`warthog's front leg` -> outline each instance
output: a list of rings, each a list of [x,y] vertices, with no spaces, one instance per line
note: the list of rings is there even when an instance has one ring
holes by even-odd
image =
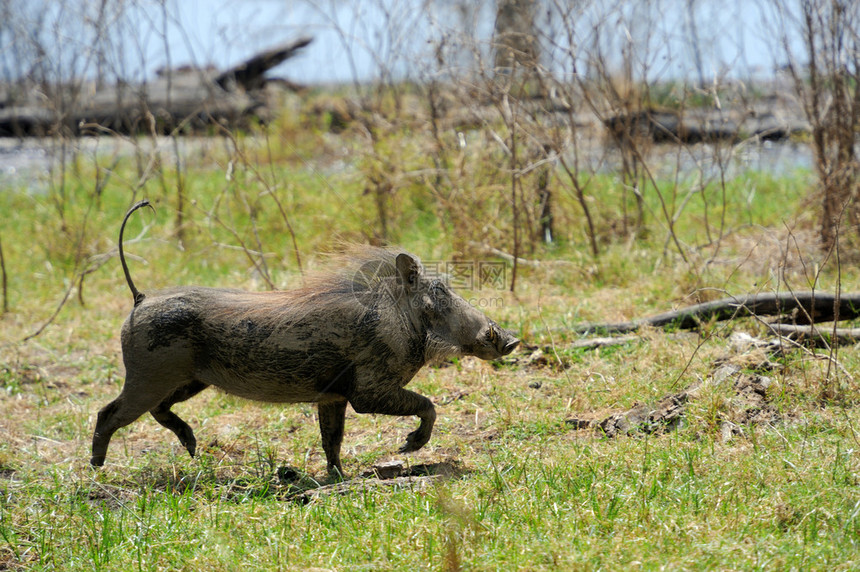
[[[398,451],[404,453],[415,451],[423,447],[430,439],[432,433],[432,429],[436,418],[436,412],[431,402],[427,400],[430,405],[430,409],[421,414],[417,414],[421,420],[419,427],[414,431],[408,434],[406,442]]]
[[[318,415],[323,447],[327,462],[327,471],[331,474],[339,477],[343,477],[341,464],[340,453],[344,432],[345,416],[347,401],[343,399],[318,404]]]
[[[357,413],[371,413],[401,416],[416,415],[421,419],[419,427],[408,435],[406,443],[400,448],[399,452],[409,452],[418,450],[429,441],[436,416],[434,405],[429,399],[414,392],[399,387],[386,392],[367,395],[361,394],[353,396],[349,401]]]

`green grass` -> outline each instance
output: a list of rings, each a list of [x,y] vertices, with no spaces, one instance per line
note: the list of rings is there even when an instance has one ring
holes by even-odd
[[[285,569],[367,570],[768,569],[856,569],[860,563],[860,476],[855,347],[840,348],[837,358],[844,369],[830,368],[822,353],[790,348],[770,375],[769,402],[780,413],[778,423],[745,426],[742,433],[724,439],[719,424],[733,410],[731,387],[715,387],[689,406],[681,429],[667,434],[610,439],[566,423],[571,417],[599,418],[642,402],[650,403],[709,375],[718,359],[728,354],[731,331],[764,334],[762,326],[751,319],[707,326],[708,337],[649,331],[630,344],[591,351],[572,349],[570,327],[584,321],[627,320],[721,295],[806,287],[850,289],[859,276],[848,263],[839,272],[808,244],[812,228],[804,213],[811,184],[807,173],[772,176],[750,172],[694,196],[677,219],[676,234],[689,247],[687,263],[668,248],[656,192],[646,194],[649,232],[635,240],[613,234],[624,195],[614,175],[596,174],[588,192],[602,233],[600,258],[590,255],[577,202],[557,178],[557,244],[520,253],[542,264],[518,267],[517,289],[467,293],[500,301],[488,313],[531,344],[549,349],[546,362],[529,364],[525,348],[512,363],[490,364],[467,358],[422,370],[409,387],[435,400],[439,416],[431,443],[411,456],[395,453],[417,420],[348,414],[343,456],[345,473],[355,477],[379,462],[398,458],[410,464],[441,463],[459,467],[454,476],[423,487],[379,487],[300,502],[297,492],[332,481],[325,475],[314,406],[255,404],[209,390],[174,409],[196,429],[200,455],[191,460],[172,435],[147,416],[116,433],[104,469],[90,469],[88,448],[96,412],[118,393],[124,376],[117,332],[132,303],[114,252],[119,220],[133,199],[148,196],[157,210],[136,212],[125,233],[131,271],[141,291],[182,284],[265,289],[260,259],[275,286],[288,287],[302,283],[288,222],[294,230],[303,271],[318,269],[339,241],[380,241],[378,212],[367,187],[374,168],[405,173],[425,167],[419,132],[387,133],[367,155],[359,135],[347,133],[340,142],[287,121],[272,128],[272,155],[250,135],[239,139],[243,157],[214,148],[203,154],[187,153],[183,226],[177,227],[177,176],[170,163],[136,190],[135,161],[123,157],[99,197],[94,196],[94,159],[82,160],[64,183],[64,195],[10,188],[0,191],[0,231],[9,281],[9,311],[0,322],[0,568],[46,570]],[[419,179],[400,179],[389,200],[389,242],[396,242],[428,260],[490,259],[463,248],[462,229],[490,239],[505,230],[510,211],[504,200],[504,172],[477,152],[464,158],[464,170],[472,179],[470,210],[460,211]],[[658,186],[670,209],[679,209],[686,187],[661,179]],[[22,343],[50,318],[70,286],[70,298],[42,334]],[[706,209],[712,240],[723,216],[724,235],[717,248],[707,239]],[[278,479],[281,466],[297,470],[296,483]],[[82,294],[75,287],[85,269]]]
[[[555,569],[641,566],[647,568],[813,569],[850,568],[856,565],[860,519],[856,456],[846,448],[845,424],[839,423],[808,436],[796,431],[763,431],[753,440],[724,446],[682,435],[608,442],[595,438],[572,439],[564,434],[534,436],[506,434],[503,442],[480,448],[469,462],[470,472],[421,492],[404,489],[325,497],[306,505],[283,499],[278,485],[264,479],[219,480],[202,467],[211,460],[158,459],[172,471],[168,484],[139,461],[119,475],[111,468],[96,476],[81,467],[50,467],[33,474],[24,470],[14,479],[14,499],[5,503],[0,534],[25,563],[29,549],[43,567],[111,569],[228,568],[241,565],[255,569],[324,567],[358,569],[434,569],[457,562],[475,569],[511,568]]]

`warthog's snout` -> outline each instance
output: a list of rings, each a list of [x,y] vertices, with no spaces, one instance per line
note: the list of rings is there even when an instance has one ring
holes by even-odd
[[[509,333],[508,331],[503,332],[509,337],[505,342],[500,348],[501,355],[507,355],[511,353],[519,344],[521,341]]]
[[[519,345],[520,341],[511,332],[500,327],[494,321],[490,320],[486,328],[479,337],[478,342],[470,353],[472,353],[482,359],[495,359],[509,354]]]
[[[491,340],[502,357],[509,354],[519,345],[520,341],[510,331],[500,328],[495,322],[491,322],[491,326],[488,334]]]

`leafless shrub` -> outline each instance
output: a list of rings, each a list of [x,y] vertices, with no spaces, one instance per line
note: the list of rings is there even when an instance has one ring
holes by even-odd
[[[661,2],[522,0],[483,1],[426,0],[419,5],[400,1],[332,2],[309,0],[303,3],[343,45],[353,82],[342,90],[346,112],[337,121],[339,130],[365,138],[356,163],[373,220],[362,229],[368,242],[396,241],[414,194],[426,194],[449,232],[454,252],[465,255],[471,244],[490,245],[513,259],[538,258],[545,244],[560,240],[582,241],[596,259],[611,245],[632,245],[639,241],[663,241],[663,255],[684,261],[696,275],[704,251],[717,260],[727,229],[727,179],[746,116],[755,112],[742,82],[722,69],[708,69],[700,48],[719,32],[701,26],[702,4],[694,0]],[[42,12],[25,3],[9,0],[0,6],[11,22],[0,28],[0,36],[15,47],[0,58],[0,69],[9,78],[25,77],[50,98],[59,118],[72,99],[95,85],[128,85],[146,69],[144,40],[132,34],[132,18],[142,14],[155,34],[146,41],[160,43],[168,68],[174,66],[167,30],[181,24],[169,0],[91,3],[65,0]],[[833,218],[844,211],[843,228],[854,228],[858,215],[852,201],[856,191],[853,141],[856,119],[854,8],[806,0],[795,13],[774,3],[794,81],[813,127],[813,147],[822,183],[822,238],[833,241]],[[212,129],[231,142],[230,164],[251,174],[242,184],[228,183],[216,203],[197,211],[228,232],[270,287],[276,284],[264,255],[265,222],[257,215],[267,208],[276,211],[292,238],[297,263],[300,253],[276,178],[241,149],[230,122]],[[133,196],[152,181],[160,185],[162,197],[173,209],[177,237],[193,224],[191,188],[182,158],[186,152],[181,135],[192,119],[190,115],[170,125],[153,109],[146,109],[146,139],[134,140],[138,180],[126,188]],[[57,122],[58,161],[51,193],[63,225],[67,225],[67,177],[75,174],[73,127]],[[84,23],[85,45],[60,57],[48,57],[53,35]],[[680,60],[673,34],[687,36],[696,76],[667,73]],[[788,38],[794,30],[804,30],[812,65],[804,72]],[[704,238],[691,239],[678,233],[695,204]],[[252,228],[246,235],[226,210],[227,198]],[[600,193],[595,182],[616,174],[619,192]],[[112,169],[107,165],[97,170],[96,197]],[[93,123],[100,133],[117,133],[114,125]],[[370,75],[360,71],[359,59],[371,62]],[[715,117],[722,122],[709,132],[704,126]],[[254,133],[271,138],[272,132],[262,128]],[[153,143],[166,133],[168,146]]]
[[[855,3],[824,0],[800,0],[795,11],[780,2],[770,3],[773,21],[777,24],[784,55],[788,59],[786,68],[812,130],[811,146],[821,192],[820,232],[823,249],[832,250],[838,239],[838,228],[847,228],[847,242],[858,245],[858,226],[860,222],[860,204],[857,200],[858,190],[858,160],[856,148],[856,135],[860,126],[860,91],[857,87],[860,76],[860,8]],[[791,40],[802,37],[802,55]]]
[[[675,229],[692,203],[699,200],[705,208],[704,228],[707,244],[719,244],[725,232],[727,174],[743,117],[750,112],[742,84],[727,84],[719,70],[706,82],[698,47],[705,35],[696,27],[693,1],[686,4],[683,18],[697,57],[698,83],[667,82],[662,75],[673,62],[664,60],[670,43],[663,5],[657,2],[446,2],[429,0],[402,23],[389,16],[400,6],[374,3],[385,22],[374,59],[380,67],[374,78],[353,81],[360,110],[356,117],[369,142],[361,166],[366,182],[365,197],[375,205],[377,218],[373,241],[389,241],[392,227],[400,217],[398,195],[423,180],[450,228],[455,251],[462,251],[470,243],[489,243],[513,253],[513,260],[556,238],[560,224],[577,228],[594,256],[599,256],[602,246],[618,240],[635,241],[664,231],[666,255],[671,248],[684,261],[699,244],[685,244]],[[617,204],[592,192],[592,181],[602,173],[618,171],[623,191]],[[704,125],[712,119],[688,111],[706,104],[720,111],[727,101],[735,107],[733,123],[725,115],[723,126]],[[426,152],[422,160],[390,143],[406,129]],[[556,207],[561,192],[571,196],[581,211],[576,214]],[[345,46],[352,46],[347,29],[330,16]],[[665,185],[665,165],[674,160],[674,182]],[[661,113],[676,124],[669,129],[653,118]],[[389,45],[412,49],[391,57]],[[312,4],[319,10],[337,11],[337,5]],[[655,141],[676,143],[670,153]],[[410,104],[416,95],[424,100],[419,109]],[[600,145],[600,134],[607,133],[610,145]],[[495,21],[493,33],[487,33],[487,21]],[[364,42],[359,49],[374,51]]]

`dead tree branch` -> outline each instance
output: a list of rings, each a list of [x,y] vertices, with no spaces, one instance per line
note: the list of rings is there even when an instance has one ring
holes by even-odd
[[[635,331],[644,326],[659,328],[671,327],[681,329],[696,329],[704,322],[715,320],[719,321],[741,317],[756,316],[772,316],[789,317],[793,324],[805,325],[824,322],[855,319],[860,317],[860,293],[842,294],[838,298],[833,294],[809,291],[805,292],[775,293],[763,293],[728,297],[715,301],[698,304],[678,310],[662,313],[652,317],[625,322],[586,324],[576,327],[573,331],[580,334],[591,333],[627,333]]]
[[[805,343],[813,345],[817,347],[826,347],[855,344],[860,342],[860,328],[817,328],[813,325],[807,325],[785,324],[778,323],[768,325],[775,333],[801,343]]]

